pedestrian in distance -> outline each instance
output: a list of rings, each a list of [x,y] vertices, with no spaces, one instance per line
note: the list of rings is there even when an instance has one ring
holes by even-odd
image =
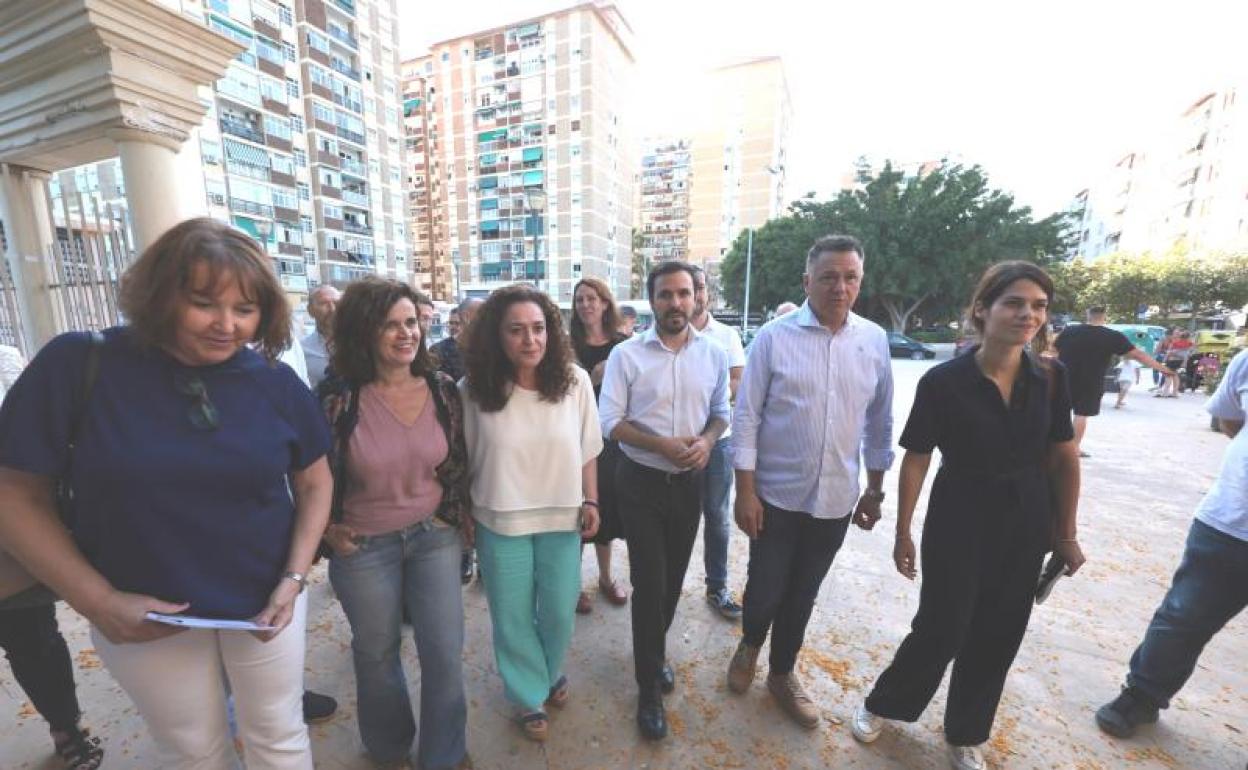
[[[616,471],[616,489],[627,542],[634,593],[631,606],[635,679],[639,689],[637,722],[643,736],[654,741],[665,737],[668,730],[662,695],[673,691],[676,677],[667,659],[666,635],[673,622],[702,511],[702,476],[715,443],[727,426],[729,415],[728,360],[723,348],[692,327],[695,286],[694,267],[678,259],[660,263],[647,275],[647,290],[655,321],[649,330],[615,347],[608,359],[600,400],[602,433],[620,442],[623,454]]]
[[[1140,366],[1139,362],[1131,358],[1124,357],[1121,361],[1116,377],[1118,392],[1114,408],[1119,409],[1124,408],[1126,397],[1132,386],[1139,383]]]
[[[1079,489],[1079,457],[1070,416],[1070,392],[1063,363],[1038,356],[1047,348],[1046,320],[1055,289],[1046,272],[1028,262],[1001,262],[986,270],[974,293],[967,313],[982,343],[973,352],[934,367],[922,376],[900,443],[906,450],[899,476],[894,564],[911,581],[919,574],[918,553],[910,533],[913,516],[934,448],[940,448],[942,461],[933,486],[922,535],[922,580],[919,607],[909,633],[851,721],[852,734],[862,743],[875,742],[890,720],[914,722],[923,714],[953,661],[943,725],[950,763],[955,770],[980,770],[987,766],[980,748],[989,738],[1009,670],[1026,631],[1045,553],[1052,549],[1073,575],[1085,561],[1077,540],[1076,514]]]
[[[428,350],[419,316],[419,294],[403,282],[370,277],[349,285],[334,316],[332,375],[317,390],[334,435],[331,463],[335,481],[332,518],[323,538],[330,549],[329,577],[350,625],[352,658],[356,681],[358,726],[366,751],[375,762],[395,764],[407,761],[415,741],[420,767],[446,769],[467,763],[466,730],[467,707],[462,674],[463,608],[459,572],[462,532],[469,528],[466,453],[460,396],[451,378],[437,371]],[[403,616],[410,620],[421,670],[420,714],[414,718],[400,653]]]
[[[1154,723],[1193,674],[1205,645],[1248,605],[1248,433],[1242,430],[1248,411],[1248,352],[1240,352],[1230,363],[1226,373],[1206,408],[1217,420],[1221,432],[1231,438],[1216,480],[1197,508],[1180,563],[1167,592],[1131,658],[1125,684],[1118,696],[1095,712],[1096,722],[1103,731],[1118,738],[1131,738],[1141,726]]]
[[[1104,376],[1113,355],[1118,355],[1168,375],[1173,373],[1142,350],[1134,346],[1124,334],[1105,326],[1106,318],[1105,308],[1097,306],[1087,309],[1087,323],[1067,326],[1057,338],[1055,344],[1060,360],[1068,372],[1074,417],[1075,444],[1079,448],[1081,457],[1090,457],[1089,453],[1082,450],[1082,441],[1086,431],[1088,418],[1098,415],[1104,392]]]
[[[573,310],[570,323],[570,339],[576,361],[589,375],[597,402],[609,352],[628,337],[618,331],[620,324],[618,309],[612,293],[606,283],[596,278],[582,278],[573,288]],[[612,542],[624,538],[615,491],[614,474],[620,452],[618,443],[606,438],[602,452],[598,458],[598,478],[600,525],[593,542],[599,570],[598,589],[610,604],[622,606],[628,603],[628,586],[623,582],[615,579],[612,573]],[[578,596],[576,611],[580,614],[592,613],[593,605],[587,592],[582,590]]]
[[[471,488],[477,548],[492,624],[495,659],[508,700],[518,709],[517,723],[531,740],[545,741],[549,727],[548,707],[565,707],[571,698],[571,684],[563,666],[574,629],[576,597],[580,589],[581,539],[594,537],[600,520],[596,459],[603,447],[590,375],[574,363],[558,307],[542,292],[520,284],[496,290],[483,304],[468,333],[467,377],[459,383],[465,406],[465,432],[470,460]]]
[[[128,324],[105,331],[98,342],[82,332],[60,335],[43,348],[8,395],[0,415],[0,538],[31,572],[90,621],[92,641],[106,669],[136,704],[156,745],[157,766],[164,768],[229,767],[236,761],[227,727],[226,682],[233,692],[238,731],[248,768],[311,770],[313,760],[301,706],[305,646],[306,576],[328,518],[332,486],[326,455],[330,433],[313,396],[290,368],[275,361],[290,339],[290,310],[267,253],[247,234],[205,217],[179,223],[155,240],[125,272],[118,302]],[[149,619],[152,612],[254,622],[255,631],[184,628]],[[57,478],[72,486],[71,539],[52,501]],[[90,361],[99,365],[76,430],[71,429],[77,395]]]
[[[763,326],[754,342],[741,384],[734,422],[732,453],[737,485],[735,519],[750,540],[750,554],[744,602],[743,635],[727,669],[729,690],[743,694],[753,682],[759,650],[770,632],[771,642],[767,687],[789,717],[808,730],[819,725],[819,711],[793,672],[817,595],[852,522],[869,531],[879,519],[884,473],[892,464],[892,373],[886,332],[877,325],[852,312],[865,273],[861,242],[851,236],[831,235],[818,239],[807,252],[803,283],[808,299],[799,309]],[[866,468],[867,487],[860,488],[860,451]]]

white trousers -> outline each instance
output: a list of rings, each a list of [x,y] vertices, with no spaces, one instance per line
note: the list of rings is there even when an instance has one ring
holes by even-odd
[[[309,735],[303,720],[302,708],[307,600],[303,594],[297,600],[291,624],[267,644],[246,632],[193,629],[151,642],[115,645],[92,627],[92,639],[104,666],[130,697],[144,719],[156,745],[160,770],[233,770],[237,761],[228,729],[225,674],[235,701],[235,716],[248,770],[313,770]]]

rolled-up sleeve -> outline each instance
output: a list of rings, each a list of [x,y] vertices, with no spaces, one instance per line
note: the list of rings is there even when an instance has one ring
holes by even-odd
[[[893,420],[892,415],[892,404],[894,387],[890,356],[886,337],[881,334],[879,344],[880,350],[877,354],[877,381],[874,395],[867,409],[862,446],[864,462],[868,470],[882,471],[891,468],[894,458],[892,439]]]
[[[1238,421],[1245,421],[1245,397],[1248,393],[1248,351],[1241,351],[1229,364],[1226,372],[1215,393],[1205,407],[1210,414],[1219,419]]]
[[[625,359],[626,353],[617,345],[611,352],[607,361],[602,382],[598,403],[599,422],[602,436],[607,439],[611,438],[613,430],[627,416],[628,394],[628,385],[626,373],[629,364]]]
[[[749,471],[756,470],[757,458],[757,437],[770,380],[770,335],[762,331],[754,341],[738,388],[736,406],[732,423],[731,450],[732,463],[735,469]]]

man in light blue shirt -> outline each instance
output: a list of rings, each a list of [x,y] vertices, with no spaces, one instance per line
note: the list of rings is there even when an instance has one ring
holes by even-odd
[[[735,621],[741,617],[742,609],[734,600],[727,586],[728,572],[728,552],[731,532],[729,506],[733,480],[733,473],[729,457],[730,427],[715,444],[703,476],[703,543],[707,602],[725,618]],[[705,271],[701,268],[695,268],[695,308],[691,323],[697,332],[712,339],[723,347],[728,356],[730,398],[734,398],[747,359],[738,331],[715,319],[708,310],[709,295]]]
[[[607,361],[598,405],[603,434],[619,442],[623,455],[615,471],[618,506],[627,541],[633,586],[632,627],[636,681],[639,687],[637,722],[644,737],[657,740],[666,736],[667,728],[662,696],[675,687],[674,675],[666,660],[665,636],[673,620],[700,519],[702,506],[702,476],[717,440],[726,428],[729,417],[728,358],[723,348],[695,330],[690,322],[694,307],[694,268],[683,261],[665,261],[653,269],[646,282],[655,321],[649,330],[614,347]]]
[[[308,298],[308,312],[315,322],[317,328],[301,340],[306,366],[308,383],[314,392],[324,377],[329,361],[328,341],[332,335],[332,321],[336,307],[341,295],[338,289],[328,284],[322,284],[313,289]]]
[[[858,526],[869,531],[880,517],[883,476],[892,463],[892,372],[886,333],[879,326],[851,312],[861,286],[864,259],[861,244],[849,235],[821,237],[808,251],[803,283],[808,299],[798,310],[767,323],[755,338],[737,395],[732,448],[737,488],[735,517],[740,528],[751,538],[747,585],[744,600],[743,636],[727,672],[730,690],[742,694],[753,681],[759,650],[769,631],[772,635],[768,687],[785,711],[801,726],[813,729],[819,722],[818,711],[792,672],[818,591],[845,536],[851,515]],[[867,489],[859,492],[860,453],[867,468]]]
[[[1248,606],[1248,432],[1242,431],[1248,411],[1248,351],[1242,351],[1233,359],[1206,409],[1217,419],[1221,431],[1231,438],[1218,476],[1198,508],[1187,538],[1184,555],[1161,606],[1156,611],[1141,643],[1132,656],[1126,684],[1117,698],[1096,711],[1096,721],[1103,731],[1120,738],[1131,737],[1140,725],[1153,723],[1193,673],[1203,648],[1223,626]]]

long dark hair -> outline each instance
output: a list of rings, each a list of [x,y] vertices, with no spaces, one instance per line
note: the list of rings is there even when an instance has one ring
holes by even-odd
[[[467,339],[464,347],[468,394],[484,412],[496,412],[504,408],[509,398],[515,377],[514,367],[503,349],[501,326],[510,306],[519,303],[533,303],[541,309],[545,322],[547,336],[545,354],[537,367],[538,389],[542,401],[559,402],[567,393],[576,379],[572,369],[571,350],[558,308],[545,293],[524,285],[512,285],[495,291],[488,297],[467,329]]]
[[[334,373],[352,385],[358,387],[373,381],[377,376],[375,352],[378,337],[393,306],[402,299],[407,299],[417,308],[421,303],[422,295],[405,283],[371,276],[349,284],[337,305],[333,320],[331,366]],[[410,367],[412,375],[423,377],[435,369],[422,329],[415,359]]]
[[[1051,307],[1055,298],[1055,289],[1053,281],[1046,271],[1034,264],[1026,261],[1017,260],[1000,262],[989,267],[979,280],[966,311],[966,317],[982,340],[985,322],[976,316],[976,309],[988,309],[1012,283],[1019,280],[1028,280],[1039,286],[1046,295]],[[1045,352],[1049,347],[1047,315],[1046,321],[1040,328],[1033,339],[1031,348],[1034,353],[1039,354]]]
[[[573,304],[569,329],[572,346],[578,360],[584,361],[587,347],[587,330],[576,309],[576,294],[583,285],[596,293],[604,306],[601,321],[604,334],[609,341],[616,341],[623,338],[618,331],[620,324],[619,312],[612,293],[605,282],[596,278],[589,277],[581,279],[576,283],[572,294]]]

